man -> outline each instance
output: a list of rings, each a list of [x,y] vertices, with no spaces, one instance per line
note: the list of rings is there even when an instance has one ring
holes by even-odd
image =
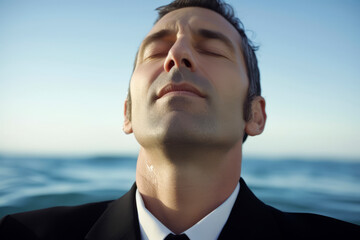
[[[133,133],[140,145],[136,173],[136,183],[130,191],[118,200],[71,207],[60,207],[12,215],[4,218],[0,228],[0,239],[264,239],[282,239],[339,237],[343,239],[360,237],[360,227],[343,221],[313,214],[285,213],[264,204],[253,195],[241,177],[242,145],[248,135],[254,136],[262,133],[266,122],[265,101],[260,95],[259,72],[253,46],[246,36],[240,22],[233,15],[232,8],[220,1],[199,0],[195,1],[176,0],[170,4],[159,8],[159,18],[140,46],[136,59],[125,107],[124,131],[128,134]]]

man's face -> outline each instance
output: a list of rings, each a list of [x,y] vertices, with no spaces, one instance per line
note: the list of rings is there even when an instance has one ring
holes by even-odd
[[[240,48],[240,36],[234,27],[220,15],[210,10],[196,7],[189,7],[170,12],[157,22],[140,46],[136,66],[132,76],[130,85],[132,106],[131,113],[131,122],[127,123],[128,132],[133,131],[136,138],[143,147],[156,147],[168,144],[191,145],[196,146],[200,144],[219,147],[232,145],[242,140],[245,124],[243,117],[243,107],[248,87],[248,80],[244,60]]]

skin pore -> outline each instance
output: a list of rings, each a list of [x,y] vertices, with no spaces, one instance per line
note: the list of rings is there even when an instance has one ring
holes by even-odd
[[[259,96],[252,103],[250,121],[244,122],[243,106],[249,85],[244,61],[240,46],[241,38],[235,28],[220,15],[210,10],[196,7],[187,7],[170,12],[156,23],[140,46],[138,58],[130,84],[132,102],[131,107],[131,122],[126,114],[126,102],[124,129],[125,133],[133,133],[140,145],[136,174],[136,182],[147,209],[159,220],[174,233],[179,234],[188,229],[225,201],[234,190],[240,178],[242,153],[242,139],[245,131],[251,136],[261,134],[264,128],[266,119],[265,100]]]

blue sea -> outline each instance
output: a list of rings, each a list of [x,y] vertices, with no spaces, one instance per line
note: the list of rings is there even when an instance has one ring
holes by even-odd
[[[118,156],[75,158],[71,157],[62,158],[38,157],[16,157],[0,156],[0,218],[7,214],[61,205],[74,205],[118,198],[128,191],[135,179],[136,157],[126,156]],[[281,210],[293,212],[310,212],[330,216],[360,225],[360,161],[346,161],[339,159],[275,159],[243,158],[242,176],[253,191],[262,201]]]

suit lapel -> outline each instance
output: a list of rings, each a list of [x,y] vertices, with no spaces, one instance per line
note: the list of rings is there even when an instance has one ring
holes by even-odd
[[[241,177],[240,182],[240,191],[237,198],[230,215],[218,239],[232,239],[237,236],[241,239],[262,239],[266,237],[268,239],[277,239],[282,238],[278,234],[276,223],[272,212],[276,210],[260,201],[251,191],[247,186],[243,179]]]
[[[85,238],[85,239],[92,240],[98,239],[107,240],[118,240],[122,239],[131,240],[140,240],[140,232],[136,204],[135,199],[136,185],[135,182],[130,191],[120,198],[111,203],[94,225],[90,230]]]

